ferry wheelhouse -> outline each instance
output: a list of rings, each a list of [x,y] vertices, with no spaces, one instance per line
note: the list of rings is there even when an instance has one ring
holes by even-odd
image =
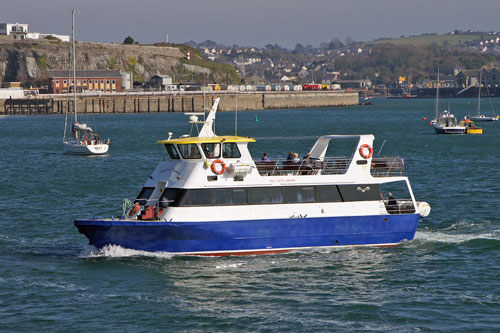
[[[326,135],[319,137],[310,151],[310,156],[298,163],[282,160],[254,161],[247,147],[255,139],[241,136],[217,136],[213,130],[218,100],[204,121],[191,117],[191,123],[204,123],[197,136],[170,137],[157,143],[164,145],[169,158],[161,161],[148,179],[131,207],[119,218],[100,218],[75,220],[75,225],[97,249],[111,244],[132,249],[194,255],[235,255],[277,253],[310,248],[352,246],[391,246],[413,238],[420,218],[428,215],[431,209],[427,203],[416,201],[407,177],[403,175],[403,160],[399,158],[373,158],[373,135]],[[350,157],[326,157],[330,143],[346,139],[355,141],[355,149]],[[405,194],[383,199],[381,188],[397,183]]]

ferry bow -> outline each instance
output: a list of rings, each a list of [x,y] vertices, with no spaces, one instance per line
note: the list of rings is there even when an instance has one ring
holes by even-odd
[[[252,138],[239,136],[217,136],[214,131],[215,116],[219,99],[217,99],[205,120],[200,121],[196,115],[191,115],[190,121],[194,127],[203,125],[197,136],[185,135],[179,138],[170,138],[157,142],[165,146],[169,158],[161,161],[146,182],[132,205],[125,210],[121,218],[76,219],[75,225],[97,249],[109,245],[117,245],[131,249],[195,255],[232,255],[278,253],[307,248],[354,246],[392,246],[414,238],[420,218],[429,215],[430,207],[427,203],[416,201],[407,177],[403,175],[404,163],[401,158],[393,157],[380,158],[373,156],[374,135],[327,135],[319,137],[307,156],[299,161],[275,160],[254,161],[248,149],[248,144],[256,141]],[[326,152],[331,142],[337,140],[350,140],[355,142],[355,148],[350,156],[329,157]],[[380,192],[394,187],[396,195]]]

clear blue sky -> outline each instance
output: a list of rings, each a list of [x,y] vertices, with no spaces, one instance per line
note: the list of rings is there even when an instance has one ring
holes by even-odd
[[[245,0],[185,0],[179,1],[156,0],[4,0],[0,7],[0,22],[12,22],[29,23],[31,31],[46,33],[71,34],[71,8],[77,9],[77,39],[90,41],[111,42],[121,43],[128,34],[141,43],[163,42],[165,33],[169,33],[169,41],[179,43],[191,40],[199,42],[208,39],[228,45],[246,45],[263,46],[270,43],[292,48],[298,43],[316,45],[337,38],[344,40],[347,36],[354,40],[367,41],[382,37],[398,37],[432,32],[443,33],[455,30],[469,30],[500,31],[500,0],[398,0]]]

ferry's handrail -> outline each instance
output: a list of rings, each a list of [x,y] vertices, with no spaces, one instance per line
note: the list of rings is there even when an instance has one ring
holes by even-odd
[[[258,161],[254,160],[258,171],[260,175],[265,176],[303,175],[311,175],[326,174],[330,175],[335,174],[344,174],[347,170],[351,161],[350,157],[330,157],[322,160],[316,159],[303,159],[298,162],[294,162],[286,159],[271,159],[268,161]]]

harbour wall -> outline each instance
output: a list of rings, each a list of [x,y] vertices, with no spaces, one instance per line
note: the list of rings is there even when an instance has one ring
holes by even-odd
[[[77,108],[79,113],[140,113],[163,112],[200,112],[211,107],[215,98],[221,97],[218,111],[278,109],[287,108],[304,108],[350,106],[359,104],[357,92],[316,91],[300,92],[260,92],[242,93],[216,92],[203,94],[197,93],[166,93],[137,94],[129,95],[125,94],[93,95],[78,95],[77,100]],[[17,99],[8,99],[0,100],[0,114],[9,115],[52,114],[62,114],[73,111],[73,96],[47,95],[49,96],[40,95]]]

